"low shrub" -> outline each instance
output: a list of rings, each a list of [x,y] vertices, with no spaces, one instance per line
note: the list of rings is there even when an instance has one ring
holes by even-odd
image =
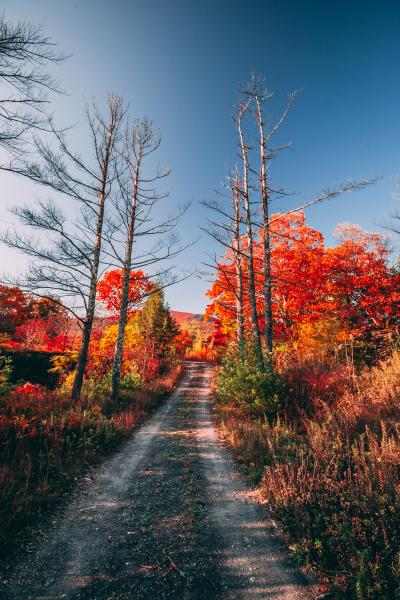
[[[121,379],[121,388],[126,391],[140,389],[143,385],[143,380],[139,372],[139,370],[136,364],[132,363],[131,367],[123,373],[123,377]]]
[[[224,357],[215,382],[215,387],[217,399],[220,403],[228,403],[243,414],[263,417],[274,418],[279,412],[282,407],[283,395],[283,387],[281,379],[272,368],[263,371],[259,368],[254,350],[250,344],[246,344],[243,348],[234,348]]]

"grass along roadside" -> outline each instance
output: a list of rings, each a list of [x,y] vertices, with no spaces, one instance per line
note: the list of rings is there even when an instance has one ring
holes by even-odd
[[[396,352],[373,368],[363,370],[357,375],[344,368],[335,369],[333,365],[296,365],[295,372],[282,372],[281,377],[287,388],[279,416],[268,419],[244,408],[241,402],[227,400],[226,395],[219,396],[219,380],[225,391],[228,384],[222,366],[221,377],[215,376],[215,411],[226,439],[238,459],[245,464],[292,542],[291,548],[299,563],[315,570],[334,588],[336,597],[356,600],[377,599],[400,599],[400,432],[398,418],[400,403],[400,354]],[[330,379],[322,376],[327,370],[331,375]]]

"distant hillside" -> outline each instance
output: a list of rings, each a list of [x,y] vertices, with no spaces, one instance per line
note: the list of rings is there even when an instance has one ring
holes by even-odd
[[[201,324],[208,329],[211,324],[207,321],[203,321],[203,315],[189,312],[170,310],[170,313],[179,326],[184,325],[191,321],[194,322],[198,321]],[[100,332],[110,324],[117,323],[118,319],[116,315],[106,315],[102,316],[96,316],[93,325],[93,333],[95,334]],[[78,334],[81,331],[77,320],[73,319],[72,323],[71,332]]]
[[[188,312],[170,310],[170,313],[180,327],[189,330],[195,337],[197,332],[199,332],[205,340],[214,330],[215,326],[212,320],[203,317],[205,315]]]
[[[178,311],[170,310],[171,315],[179,325],[187,322],[188,320],[193,319],[201,319],[202,315],[189,312]]]

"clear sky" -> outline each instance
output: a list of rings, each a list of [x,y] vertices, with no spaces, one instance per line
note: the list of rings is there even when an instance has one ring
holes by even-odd
[[[178,260],[182,270],[199,268],[214,244],[198,229],[207,216],[199,201],[209,199],[235,161],[235,140],[231,115],[238,83],[246,81],[253,70],[265,77],[270,90],[276,92],[270,109],[278,113],[290,91],[297,88],[301,92],[281,134],[281,140],[293,142],[293,149],[274,161],[271,173],[275,184],[301,193],[285,207],[349,179],[382,176],[382,180],[373,187],[309,210],[309,223],[322,230],[330,244],[334,243],[333,230],[338,222],[351,221],[371,230],[386,222],[389,212],[397,208],[395,177],[400,174],[400,2],[396,0],[125,0],[5,0],[2,5],[8,20],[27,19],[43,25],[44,31],[58,43],[62,51],[72,55],[55,73],[69,95],[56,100],[54,108],[58,120],[65,124],[78,123],[72,139],[79,148],[83,96],[93,95],[101,101],[110,90],[121,95],[129,102],[133,114],[150,116],[162,131],[163,139],[159,160],[172,168],[170,203],[176,206],[190,200],[193,205],[182,222],[181,231],[184,240],[201,239]],[[206,282],[194,276],[166,292],[172,309],[200,312],[204,309]],[[6,208],[13,204],[42,196],[40,189],[0,172],[0,219],[7,219]],[[0,248],[3,266],[6,270],[23,268],[23,260],[12,252]]]

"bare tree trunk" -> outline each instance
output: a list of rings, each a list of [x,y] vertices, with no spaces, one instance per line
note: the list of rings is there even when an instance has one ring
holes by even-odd
[[[102,232],[104,220],[105,194],[103,191],[99,207],[97,225],[95,246],[93,256],[93,260],[89,293],[86,316],[85,318],[82,339],[72,391],[72,399],[79,399],[81,393],[87,360],[92,329],[95,312],[98,272],[99,268],[102,238]],[[108,164],[104,179],[104,189],[108,168]]]
[[[236,299],[237,325],[237,341],[239,346],[243,345],[244,337],[244,323],[243,300],[243,275],[242,262],[241,243],[240,220],[240,193],[239,182],[237,178],[233,183],[231,180],[232,196],[232,200],[234,212],[233,222],[234,230],[234,244],[235,264],[237,288]]]
[[[139,175],[142,156],[142,150],[140,147],[135,170],[133,185],[131,211],[128,228],[123,271],[123,280],[121,298],[121,304],[119,317],[117,338],[116,342],[112,372],[111,393],[113,399],[117,400],[120,393],[120,386],[122,359],[124,346],[125,332],[127,322],[129,302],[129,289],[132,258],[132,254],[136,216],[136,209],[138,197]]]
[[[271,268],[270,234],[269,213],[269,201],[267,183],[266,160],[266,144],[264,127],[262,111],[259,97],[255,95],[257,123],[259,127],[260,143],[260,178],[261,198],[263,214],[263,237],[264,259],[264,290],[265,312],[265,325],[264,329],[265,347],[267,353],[271,354],[273,349],[272,308],[272,291]]]
[[[81,343],[75,375],[74,380],[72,392],[72,399],[79,399],[83,383],[84,374],[88,356],[89,346],[91,334],[93,319],[84,321]]]
[[[113,400],[117,400],[120,393],[120,383],[121,377],[122,359],[124,347],[125,331],[127,322],[129,295],[129,288],[131,264],[131,259],[127,257],[124,268],[122,291],[121,298],[121,306],[118,324],[118,329],[113,362],[111,384],[111,395]]]
[[[106,129],[106,134],[104,152],[104,156],[102,161],[101,184],[99,192],[99,199],[96,228],[96,233],[91,272],[90,283],[86,314],[81,345],[77,365],[72,391],[72,399],[79,399],[81,393],[89,349],[89,346],[95,312],[98,274],[100,261],[106,197],[107,197],[106,190],[109,184],[110,168],[110,163],[116,139],[116,131],[120,122],[121,114],[121,102],[110,100],[110,122]]]
[[[259,327],[256,300],[254,269],[253,236],[251,212],[249,193],[248,176],[249,167],[248,162],[247,149],[244,140],[241,122],[243,115],[248,107],[242,105],[239,111],[237,122],[240,146],[243,160],[243,176],[242,193],[244,204],[246,225],[247,247],[248,279],[251,322],[254,346],[259,367],[263,370],[264,366],[260,331]]]
[[[118,251],[114,257],[122,266],[121,306],[119,312],[118,330],[114,353],[111,383],[112,398],[116,400],[119,395],[126,325],[133,300],[130,296],[130,285],[133,266],[148,266],[170,260],[181,251],[173,237],[158,241],[155,246],[137,256],[133,256],[133,245],[137,243],[141,237],[150,238],[155,235],[158,237],[170,233],[178,221],[179,215],[171,215],[157,223],[154,220],[152,212],[159,201],[169,195],[157,192],[156,185],[158,181],[169,175],[169,169],[163,170],[158,167],[155,174],[144,177],[145,159],[158,149],[162,138],[154,132],[152,122],[146,117],[141,120],[135,121],[131,129],[126,130],[124,148],[122,154],[123,168],[118,176],[119,192],[113,203],[120,220],[114,230],[125,237],[124,255],[120,257]],[[167,279],[171,268],[167,266],[152,276],[164,281],[164,287],[173,283],[176,278]],[[116,249],[111,235],[110,243],[114,253]],[[135,301],[139,306],[143,298],[137,297]],[[152,292],[148,290],[145,295]]]

